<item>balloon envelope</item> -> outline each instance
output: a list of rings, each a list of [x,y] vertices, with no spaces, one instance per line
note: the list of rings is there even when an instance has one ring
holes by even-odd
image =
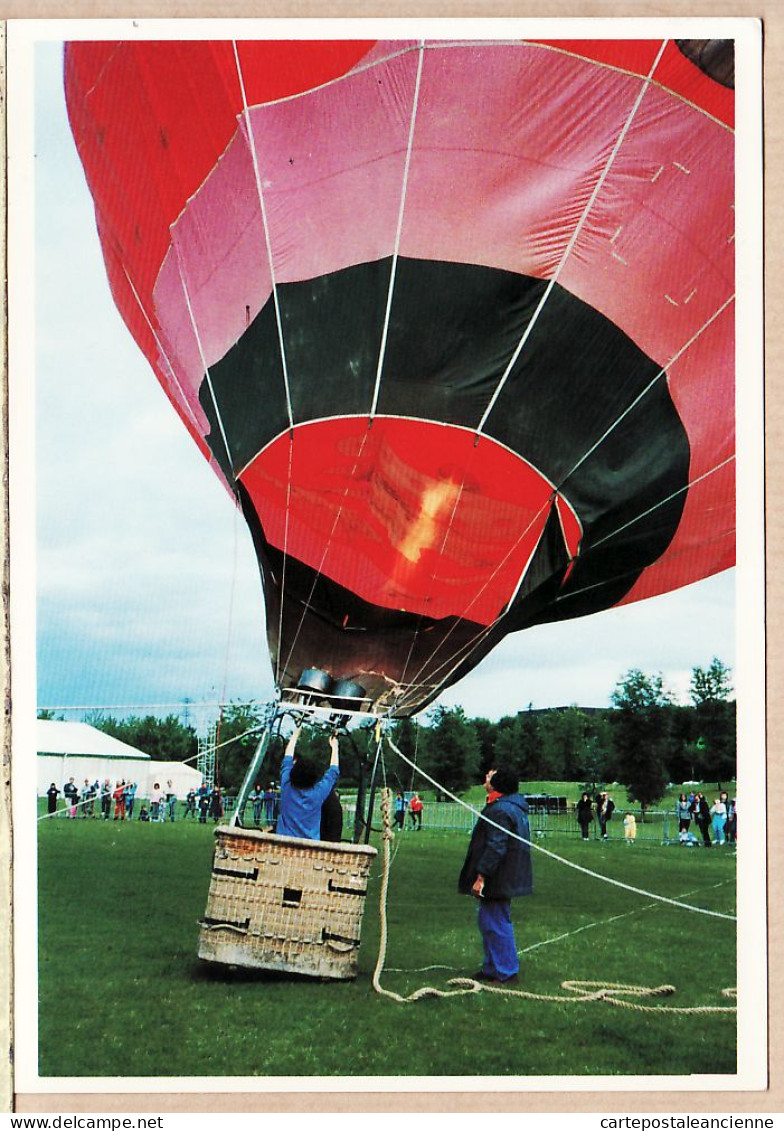
[[[292,687],[306,667],[359,683],[378,708],[409,715],[467,672],[508,632],[662,593],[734,563],[734,151],[731,41],[552,42],[198,42],[70,43],[65,50],[65,80],[69,118],[93,198],[109,280],[119,310],[191,434],[242,507],[253,537],[263,578],[269,647],[277,683]]]

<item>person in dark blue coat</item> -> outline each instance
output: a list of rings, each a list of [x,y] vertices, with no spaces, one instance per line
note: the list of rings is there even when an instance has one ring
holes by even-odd
[[[502,767],[488,771],[484,783],[489,799],[473,831],[466,858],[459,878],[458,889],[463,894],[469,894],[478,899],[478,923],[483,945],[484,959],[482,968],[474,977],[480,981],[511,985],[517,981],[519,962],[511,914],[511,898],[532,894],[533,885],[527,800],[518,793],[519,783],[513,771]]]

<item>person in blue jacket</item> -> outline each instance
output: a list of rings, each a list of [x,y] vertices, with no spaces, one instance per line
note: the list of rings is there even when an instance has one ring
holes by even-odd
[[[513,771],[503,767],[487,771],[484,785],[489,798],[473,831],[466,858],[459,878],[458,889],[463,894],[470,894],[478,900],[478,923],[484,950],[483,967],[474,977],[479,981],[507,985],[517,983],[519,962],[511,914],[511,898],[532,894],[533,885],[527,800],[518,793],[519,783]]]
[[[287,745],[281,768],[280,783],[280,808],[276,829],[276,834],[307,839],[320,840],[321,807],[334,788],[339,778],[339,750],[337,737],[333,735],[329,740],[331,755],[329,767],[322,777],[317,766],[308,757],[295,757],[295,749],[302,727],[296,727],[292,734]]]

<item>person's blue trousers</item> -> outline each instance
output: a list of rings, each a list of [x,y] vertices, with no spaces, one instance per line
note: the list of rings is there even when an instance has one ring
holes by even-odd
[[[519,963],[511,915],[511,903],[507,900],[480,900],[478,910],[478,924],[482,939],[484,951],[483,973],[503,981],[517,974],[519,970]]]

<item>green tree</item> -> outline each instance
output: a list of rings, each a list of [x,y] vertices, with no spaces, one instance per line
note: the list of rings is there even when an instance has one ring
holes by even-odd
[[[424,745],[423,755],[420,761],[424,768],[438,782],[453,793],[459,793],[478,780],[479,768],[479,743],[475,729],[469,724],[462,707],[437,707],[433,712]]]
[[[223,789],[231,791],[237,790],[241,785],[261,737],[267,715],[266,708],[253,703],[232,703],[224,707],[217,732],[216,769],[216,779]],[[260,773],[264,783],[277,778],[281,758],[280,741],[270,744]]]
[[[148,754],[151,759],[161,761],[186,761],[196,756],[198,744],[193,727],[183,725],[176,715],[171,714],[162,719],[152,715],[142,717],[132,716],[119,720],[100,711],[95,711],[85,716],[85,721],[106,733]]]
[[[495,757],[497,729],[496,724],[483,717],[476,717],[470,720],[477,738],[479,753],[479,760],[478,773],[480,777],[484,777],[489,769],[493,768]]]
[[[659,800],[663,796],[668,780],[667,761],[670,750],[670,734],[672,722],[670,711],[672,697],[665,691],[661,674],[648,675],[638,669],[631,669],[617,684],[611,695],[611,700],[616,709],[614,717],[614,750],[617,779],[627,787],[630,798],[639,802],[643,809]]]
[[[395,745],[408,760],[418,766],[420,760],[420,726],[418,722],[409,718],[404,718],[395,722],[391,731],[391,738]],[[406,762],[398,762],[397,766],[391,770],[394,779],[390,784],[396,788],[405,791],[414,790],[415,786],[416,771]]]
[[[538,734],[540,748],[541,778],[554,780],[576,780],[585,756],[587,741],[587,716],[575,705],[564,709],[558,709],[546,712],[539,719]]]
[[[705,703],[724,702],[728,701],[733,691],[731,670],[718,657],[714,657],[706,670],[696,665],[692,670],[690,685],[690,697],[695,707],[699,707]]]
[[[507,716],[498,721],[495,744],[495,764],[508,766],[514,769],[521,781],[539,779],[542,763],[539,736],[539,716],[529,704],[528,710],[519,712],[514,716]]]
[[[731,698],[733,689],[731,670],[715,656],[707,669],[693,667],[690,688],[690,696],[695,710],[697,734],[695,738],[701,756],[698,762],[699,777],[703,779],[714,778],[721,789],[721,782],[736,776],[737,753],[736,704]]]

